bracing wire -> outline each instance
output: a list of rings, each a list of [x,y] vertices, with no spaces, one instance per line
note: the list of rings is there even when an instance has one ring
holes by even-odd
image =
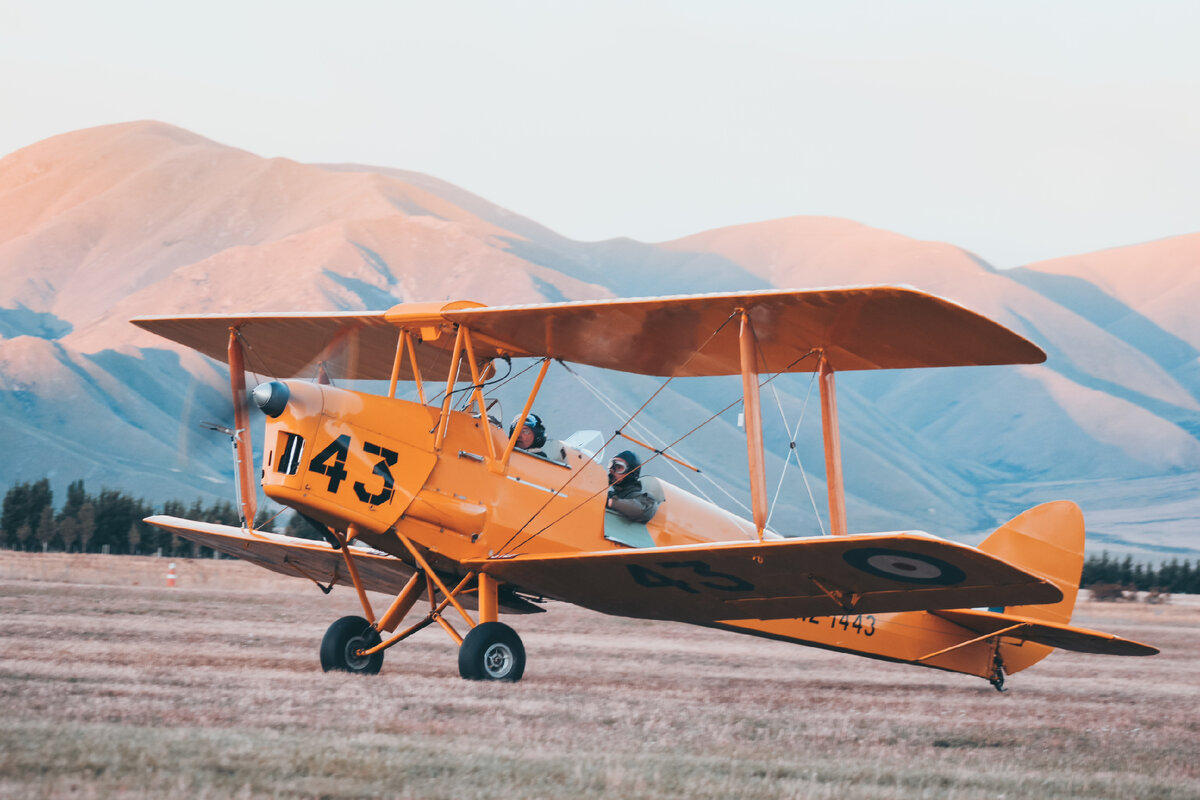
[[[723,330],[725,330],[725,326],[729,324],[732,319],[738,315],[738,311],[733,311],[726,317],[724,322],[717,326],[716,325],[716,330],[709,334],[707,339],[704,339],[704,342],[692,352],[684,362],[676,370],[676,374],[685,373],[692,360],[695,359],[696,355],[701,353],[704,348],[708,347],[708,343],[713,341],[714,338]],[[564,482],[562,487],[560,487],[558,492],[554,493],[551,497],[546,499],[545,503],[528,518],[526,522],[511,535],[507,541],[498,549],[497,554],[504,552],[504,549],[509,546],[516,537],[521,535],[526,528],[539,516],[541,512],[545,510],[547,505],[550,505],[550,501],[560,493],[566,486],[570,485],[570,482],[575,480],[576,472]],[[647,405],[653,402],[655,397],[658,397],[675,378],[676,380],[676,375],[671,375],[655,390],[653,394],[648,397],[645,402],[641,404],[636,411],[625,420],[623,427],[626,425],[630,425],[643,410],[646,410]],[[554,524],[558,523],[562,517],[559,518],[534,533],[534,534],[527,537],[516,547],[521,547],[527,542],[542,534],[543,533]],[[601,449],[603,449],[612,443],[612,440],[617,438],[620,428],[618,428],[611,436],[606,439],[604,444],[601,445]],[[581,504],[565,513],[571,513],[583,506]],[[585,504],[587,500],[589,500],[595,497],[600,492],[596,492],[584,501]],[[647,461],[653,461],[654,457],[658,457],[658,452]],[[562,360],[557,360],[561,365],[566,366]],[[695,427],[692,431],[684,435],[689,435],[693,432],[695,432]],[[563,515],[564,518],[567,515]]]
[[[499,388],[509,382],[515,380],[534,367],[539,365],[543,359],[536,359],[514,375],[509,361],[509,372],[504,376],[483,382],[477,385],[470,383],[454,389],[451,394],[473,391],[477,388],[482,389],[496,384],[495,388]],[[445,394],[444,388],[428,398],[427,405],[436,405],[439,399],[443,398]],[[464,409],[470,402],[469,396],[464,403]]]
[[[783,370],[774,374],[768,382],[785,430],[788,434],[788,450],[786,454],[775,493],[770,502],[764,528],[769,528],[770,521],[777,507],[791,459],[794,455],[820,530],[823,536],[825,532],[808,479],[796,447],[796,439],[807,410],[817,372],[813,372],[800,413],[794,429],[789,424],[774,378],[791,369],[796,364],[814,354],[814,349],[792,362]],[[770,372],[765,353],[756,338],[755,343],[758,357],[765,368]]]
[[[606,395],[597,387],[580,374],[568,368],[568,372],[586,389],[610,411],[619,418],[629,418],[628,413],[614,400]],[[713,502],[711,498],[697,482],[686,472],[672,462],[671,467],[695,492],[709,502]],[[632,427],[661,449],[667,449],[662,444],[664,440],[645,425],[636,421],[632,421],[626,425]],[[719,483],[706,474],[705,476],[709,483],[739,507],[747,512],[751,509]]]
[[[789,427],[784,409],[776,388],[772,384],[771,389],[783,422],[788,432],[788,451],[775,493],[772,499],[766,522],[768,526],[778,503],[792,456],[794,456],[822,535],[825,535],[825,529],[805,470],[796,447],[796,440],[801,425],[806,415],[812,392],[812,388],[816,381],[817,373],[813,372],[808,386],[799,416],[796,422],[794,429]]]
[[[662,452],[671,448],[744,400],[739,398],[713,414],[655,453],[642,464],[642,468],[653,462]],[[590,495],[581,502],[520,541],[512,550],[517,550],[583,506],[589,501],[608,488],[604,487]],[[494,557],[501,555],[512,542],[549,504],[549,498],[530,518],[526,523],[511,536],[496,552]],[[760,388],[771,383],[798,363],[816,353],[816,350],[811,350],[789,363],[782,371],[774,374],[759,384]],[[606,447],[617,436],[616,432],[602,445]],[[745,505],[731,496],[734,501],[744,509]],[[575,476],[574,474],[561,488],[565,488]],[[633,422],[631,418],[626,420],[625,426]],[[647,401],[634,416],[646,407]],[[714,481],[714,485],[720,486]]]
[[[243,348],[243,352],[246,354],[245,361],[250,361],[249,356],[252,355],[262,368],[262,374],[269,374],[266,368],[265,360],[259,355],[239,328],[236,331],[236,335]],[[262,383],[262,378],[257,370],[252,368],[248,370],[254,377],[256,383]]]
[[[478,384],[471,383],[464,387],[455,389],[453,393],[466,392],[463,399],[460,409],[465,411],[473,401],[472,393],[476,390],[482,390],[486,388],[502,384],[515,377],[512,373],[511,357],[501,357],[508,367],[507,373],[503,376],[496,377]],[[485,369],[480,371],[486,371],[486,366]]]

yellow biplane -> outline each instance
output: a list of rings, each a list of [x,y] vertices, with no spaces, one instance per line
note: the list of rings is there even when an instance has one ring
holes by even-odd
[[[364,612],[332,623],[319,647],[323,669],[378,673],[386,650],[436,622],[458,643],[459,672],[467,679],[519,681],[526,665],[522,640],[498,616],[542,611],[544,600],[565,601],[609,614],[682,622],[984,677],[995,686],[1059,648],[1112,655],[1152,655],[1155,647],[1070,625],[1083,559],[1085,525],[1073,502],[1048,503],[1025,511],[974,548],[916,531],[852,534],[847,531],[834,380],[836,371],[1041,363],[1046,356],[1037,346],[997,323],[947,300],[904,287],[862,287],[489,307],[469,301],[405,304],[375,313],[299,313],[138,317],[134,324],[230,365],[241,528],[155,515],[146,521],[209,547],[284,574],[355,588]],[[652,518],[637,523],[607,509],[609,478],[597,445],[573,438],[535,454],[518,448],[521,425],[506,430],[491,419],[487,383],[511,359],[541,360],[518,419],[527,419],[552,361],[667,378],[741,375],[752,519],[743,519],[666,480],[643,478],[658,503]],[[784,537],[769,530],[760,387],[768,374],[811,372],[819,385],[831,531],[826,536]],[[253,530],[257,499],[244,374],[248,368],[277,379],[257,385],[251,396],[266,417],[260,478],[266,496],[304,516],[326,541],[302,539]],[[355,391],[311,374],[334,350],[349,351],[341,379],[387,381],[386,394]],[[382,614],[372,608],[367,590],[395,595]],[[429,609],[411,625],[400,625],[419,602]],[[681,460],[663,447],[650,456]],[[456,629],[449,608],[463,618]]]

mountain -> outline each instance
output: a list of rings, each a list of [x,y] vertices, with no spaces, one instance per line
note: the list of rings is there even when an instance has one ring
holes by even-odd
[[[1194,299],[1200,291],[1200,234],[1191,234],[1133,246],[1039,262],[1013,272],[1015,278],[1069,308],[1132,346],[1171,374],[1194,395],[1200,392],[1200,322],[1194,313]]]
[[[151,498],[229,495],[232,473],[227,439],[200,427],[205,420],[228,424],[230,404],[224,368],[144,333],[126,321],[134,315],[190,312],[383,309],[397,302],[466,298],[497,304],[748,289],[899,283],[931,291],[988,314],[1039,343],[1051,356],[1045,366],[839,374],[839,392],[850,523],[857,530],[916,528],[971,541],[1031,503],[1067,496],[1083,504],[1094,544],[1149,557],[1200,555],[1193,532],[1200,507],[1200,326],[1186,312],[1200,290],[1188,269],[1200,260],[1200,234],[999,271],[953,244],[920,241],[839,218],[797,217],[707,231],[670,242],[576,242],[434,177],[401,170],[345,164],[319,165],[256,156],[162,123],[137,122],[66,133],[0,158],[0,412],[9,457],[0,469],[0,486],[48,475],[58,493],[76,478]],[[819,422],[807,374],[772,383],[787,419],[768,417],[771,480],[786,472],[786,489],[772,524],[788,534],[818,531],[809,490],[824,507]],[[744,450],[734,408],[681,446],[719,482],[712,499],[737,506],[723,491],[745,502]],[[737,395],[737,385],[714,380],[672,385],[642,417],[669,442]],[[557,430],[620,426],[581,382],[553,372],[538,408]],[[632,410],[660,384],[649,379],[586,372],[596,390]],[[789,431],[804,413],[797,441],[808,489],[788,454]]]

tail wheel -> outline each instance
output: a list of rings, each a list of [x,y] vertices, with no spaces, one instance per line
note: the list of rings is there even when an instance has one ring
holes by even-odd
[[[1005,692],[1005,666],[999,651],[999,645],[998,642],[993,657],[992,673],[989,679],[989,683],[999,692]]]
[[[320,649],[320,659],[323,670],[327,672],[335,670],[361,674],[376,674],[380,671],[383,660],[383,650],[370,655],[360,655],[357,651],[370,648],[380,643],[381,639],[379,633],[373,629],[366,619],[358,616],[346,616],[335,621],[327,630],[323,638]]]
[[[522,678],[526,660],[524,647],[518,635],[511,627],[499,622],[487,622],[476,626],[465,637],[459,651],[459,668],[461,677],[470,680],[483,680],[516,682]]]

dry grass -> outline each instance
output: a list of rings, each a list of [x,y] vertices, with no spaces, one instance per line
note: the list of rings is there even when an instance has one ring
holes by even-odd
[[[327,623],[358,608],[353,592],[340,587],[328,598],[304,583],[231,561],[178,561],[179,588],[163,589],[166,559],[0,553],[0,795],[7,797],[449,797],[1160,798],[1200,797],[1200,676],[1200,606],[1083,603],[1076,621],[1160,645],[1165,653],[1145,660],[1060,653],[1010,681],[1011,692],[1002,696],[979,680],[684,626],[609,618],[560,605],[537,617],[514,618],[531,658],[522,684],[474,684],[458,679],[454,645],[434,628],[388,653],[382,674],[373,678],[325,675],[315,653]]]

